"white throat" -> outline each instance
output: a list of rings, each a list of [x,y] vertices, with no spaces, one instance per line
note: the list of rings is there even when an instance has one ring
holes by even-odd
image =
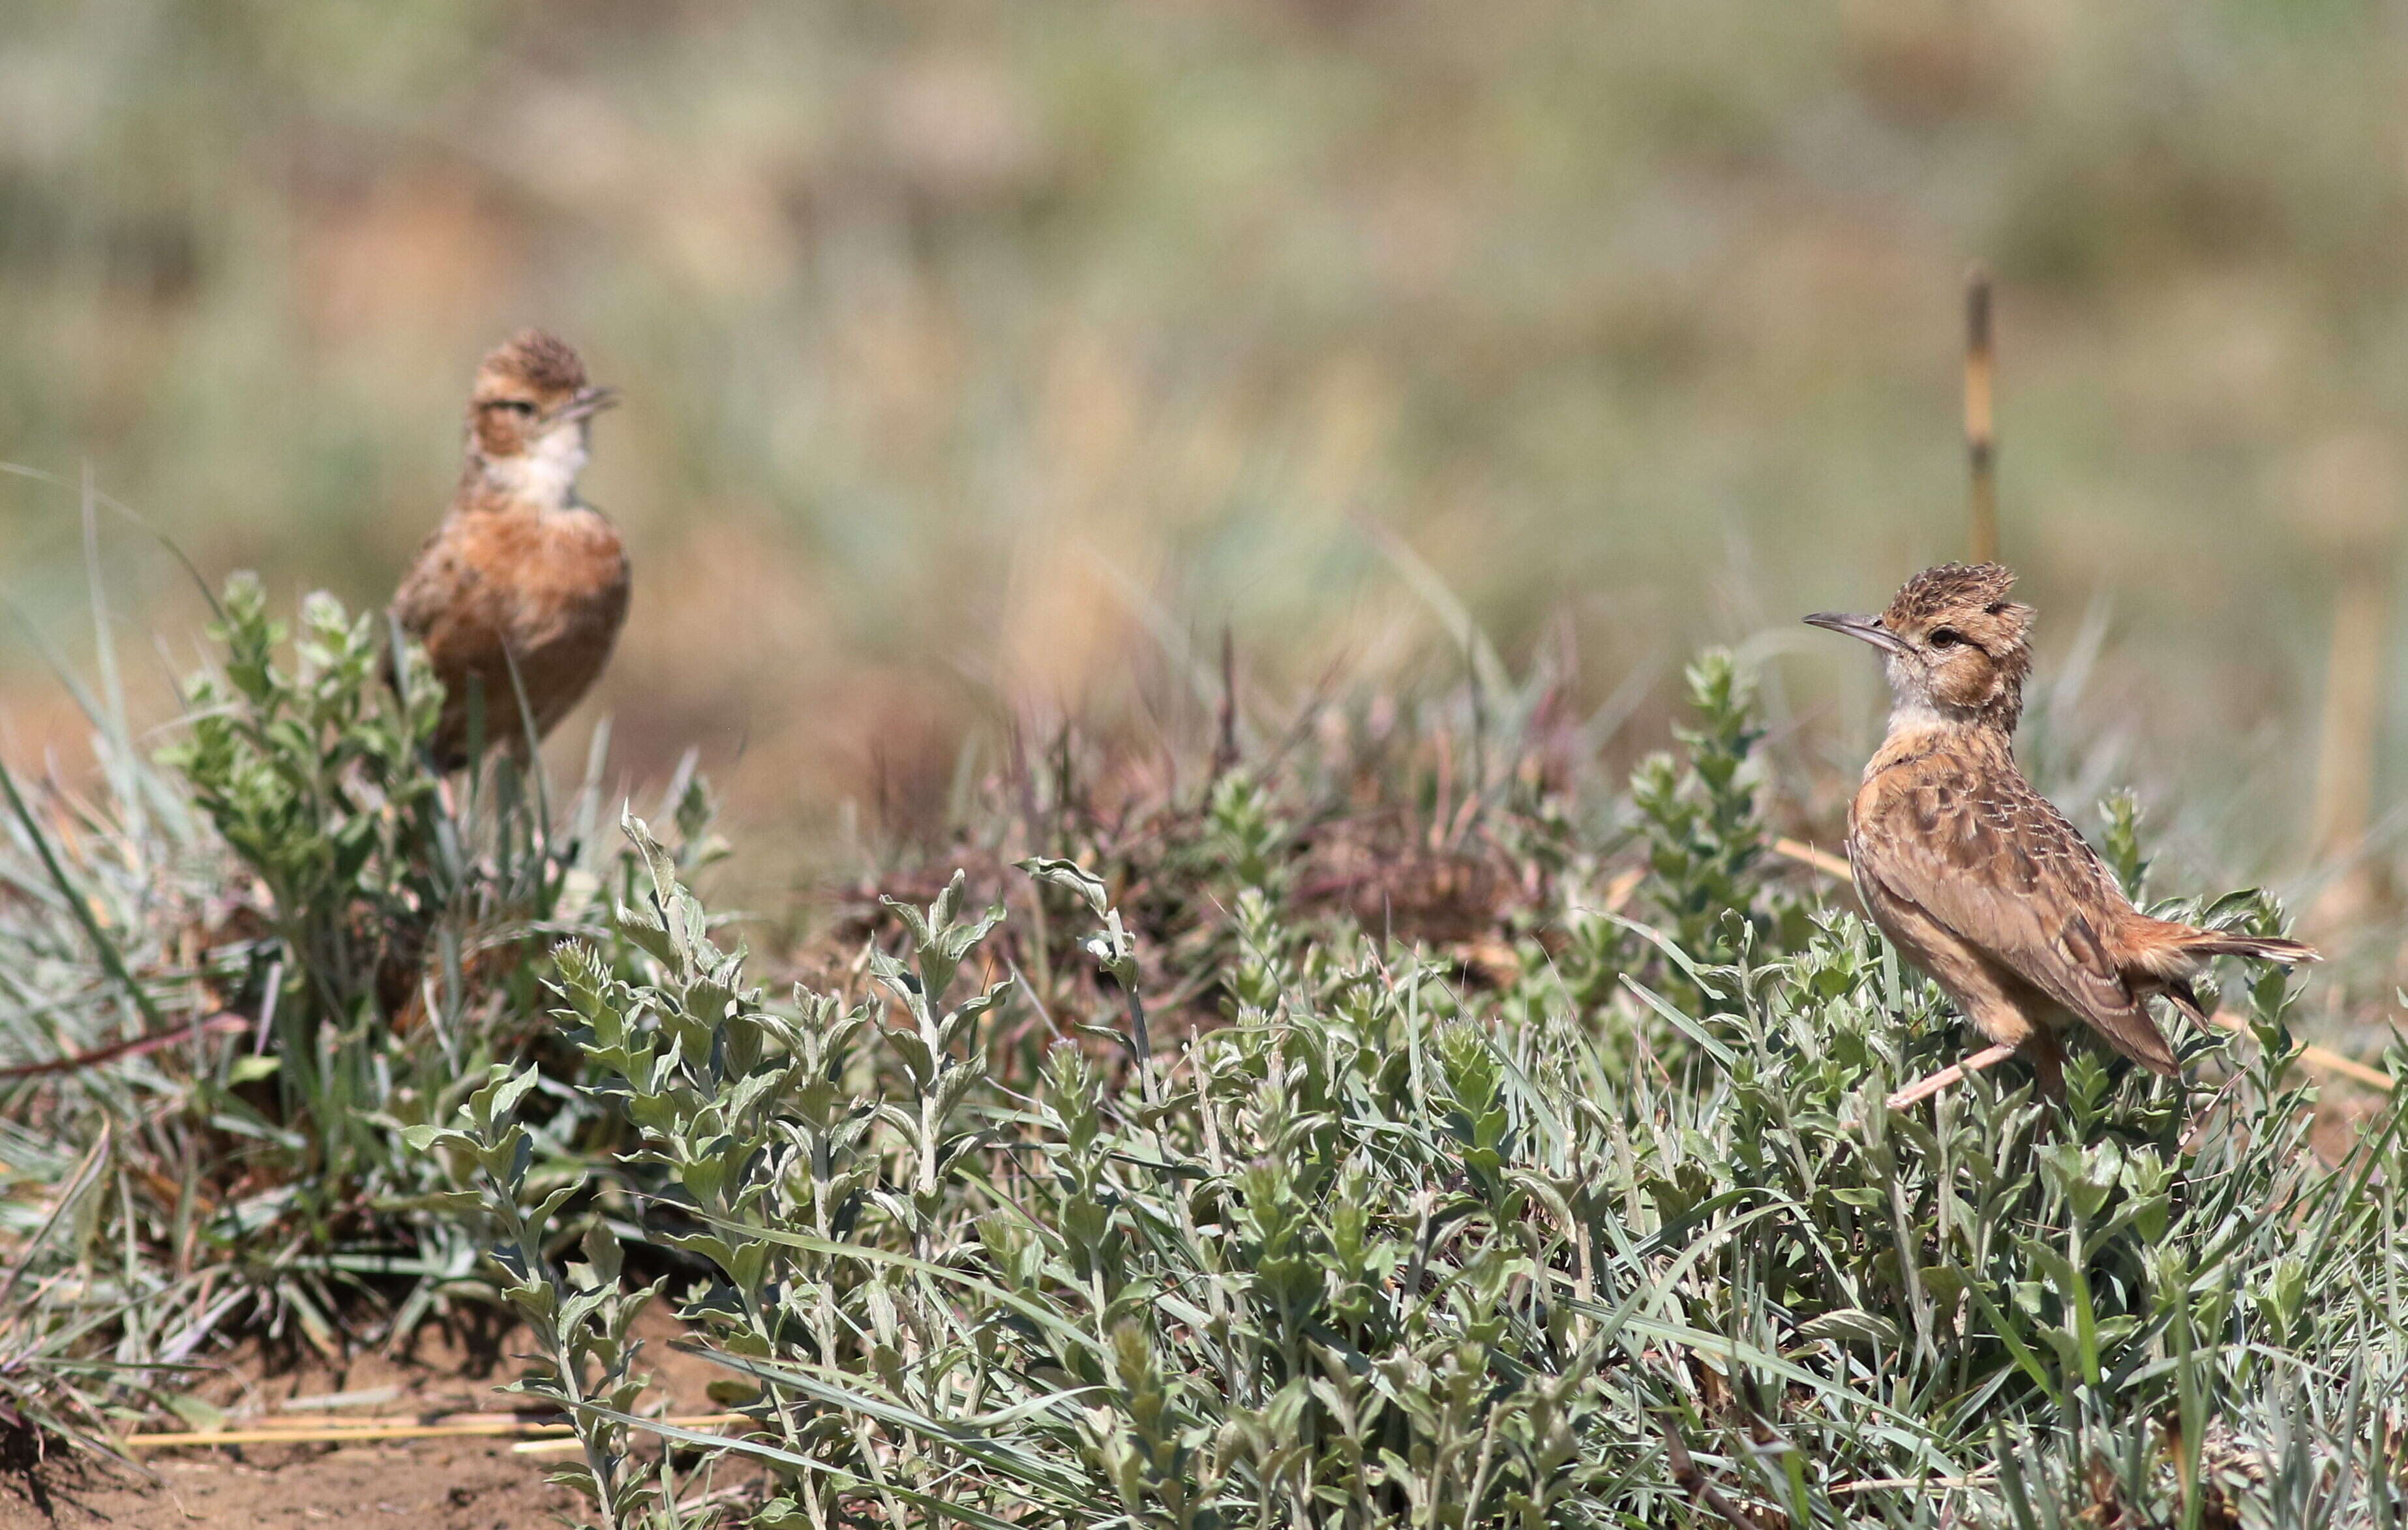
[[[1979,709],[1936,704],[1928,694],[1928,682],[1915,660],[1896,653],[1885,655],[1885,670],[1894,697],[1886,733],[1890,738],[1942,728],[1960,726],[1979,721]]]
[[[1952,709],[1943,709],[1933,706],[1927,700],[1918,698],[1899,698],[1895,701],[1888,719],[1886,732],[1889,738],[1928,732],[1956,725],[1967,721],[1967,714]]]
[[[556,426],[537,438],[532,450],[512,457],[487,460],[484,470],[488,479],[515,497],[547,509],[564,508],[575,502],[576,479],[589,458],[583,421]]]

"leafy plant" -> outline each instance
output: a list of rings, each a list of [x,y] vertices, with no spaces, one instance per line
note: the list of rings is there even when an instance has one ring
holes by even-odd
[[[624,1291],[620,1243],[599,1221],[589,1222],[582,1242],[585,1260],[556,1270],[552,1255],[555,1220],[580,1186],[558,1183],[540,1193],[529,1178],[538,1144],[511,1114],[538,1080],[536,1069],[494,1066],[465,1104],[461,1130],[415,1125],[403,1134],[413,1151],[456,1150],[472,1167],[476,1191],[456,1193],[462,1211],[487,1214],[496,1239],[489,1257],[501,1277],[500,1294],[525,1323],[539,1349],[540,1364],[506,1390],[558,1405],[574,1423],[583,1451],[583,1462],[553,1473],[549,1480],[580,1490],[595,1504],[604,1530],[672,1530],[710,1523],[708,1510],[681,1506],[673,1465],[666,1456],[648,1470],[633,1459],[627,1448],[630,1424],[618,1415],[634,1407],[649,1381],[635,1366],[642,1343],[630,1336],[635,1320],[659,1293],[660,1280],[634,1292]]]
[[[397,687],[378,683],[384,652],[372,616],[349,617],[330,596],[313,593],[303,602],[301,638],[286,662],[287,624],[269,617],[265,591],[253,576],[230,580],[212,636],[226,648],[222,666],[199,673],[186,688],[191,718],[184,740],[161,751],[160,762],[181,776],[225,843],[265,889],[264,910],[294,969],[294,993],[279,995],[280,1050],[295,1072],[308,1068],[319,1025],[346,1023],[375,1008],[382,968],[409,962],[427,911],[446,901],[435,880],[446,868],[436,850],[438,779],[418,761],[440,707],[441,688],[423,663],[402,663]]]
[[[724,1499],[634,1447],[640,1434],[767,1470],[753,1523],[1234,1526],[2388,1523],[2397,1518],[2408,1320],[2393,1274],[2408,1153],[2395,1107],[2336,1168],[2315,1156],[2282,976],[2233,995],[2245,1034],[2185,1038],[2189,1087],[2078,1056],[2061,1108],[1986,1074],[1905,1115],[1881,1100],[1964,1045],[1956,1017],[1848,911],[1806,905],[1768,876],[1744,677],[1711,655],[1694,670],[1687,764],[1645,767],[1628,807],[1648,863],[1632,868],[1608,810],[1548,785],[1495,722],[1544,710],[1484,689],[1473,779],[1449,785],[1450,744],[1366,765],[1332,752],[1218,769],[1205,793],[1109,820],[1064,768],[1019,808],[1028,881],[950,878],[882,908],[860,964],[771,1000],[689,886],[709,848],[704,801],[680,785],[675,851],[625,815],[626,851],[602,844],[591,782],[556,835],[541,781],[498,770],[438,791],[416,761],[423,686],[388,694],[373,631],[318,603],[290,650],[255,597],[228,598],[227,661],[173,775],[118,761],[104,802],[20,789],[9,846],[26,899],[0,909],[13,1027],[64,1051],[130,1034],[122,1066],[28,1075],[47,1132],[0,1131],[0,1166],[45,1193],[0,1196],[16,1310],[0,1317],[0,1405],[91,1437],[112,1407],[248,1315],[338,1342],[363,1292],[399,1327],[444,1293],[489,1288],[527,1321],[540,1353],[523,1386],[575,1414],[585,1456],[569,1473],[609,1527],[695,1524]],[[674,1305],[748,1428],[724,1440],[652,1417],[630,1323],[656,1292]],[[1416,879],[1512,870],[1420,925],[1393,917]],[[2273,929],[2271,902],[2236,894],[2182,917]],[[2110,855],[2134,883],[2145,863],[2134,815],[2111,810]],[[1328,891],[1363,878],[1388,904],[1377,920]]]
[[[430,1208],[442,1175],[400,1142],[408,1125],[449,1117],[490,1067],[525,1058],[550,1039],[527,1020],[551,941],[577,930],[607,938],[596,894],[616,868],[557,843],[541,779],[506,761],[469,775],[456,799],[423,754],[442,696],[423,658],[321,593],[304,600],[297,638],[271,615],[257,580],[239,575],[227,585],[215,635],[225,657],[190,682],[187,736],[160,754],[260,892],[245,1004],[258,1010],[246,1055],[222,1055],[194,1088],[194,1106],[222,1145],[209,1155],[273,1186],[272,1212],[211,1220],[201,1232],[231,1259],[259,1262],[277,1297],[321,1344],[334,1343],[342,1298],[333,1282],[352,1272],[415,1276],[396,1318],[405,1327],[476,1264],[473,1232]],[[561,1174],[597,1117],[574,1090],[554,1095],[545,1141]]]
[[[257,580],[236,578],[221,604],[220,661],[191,681],[185,734],[152,759],[132,751],[119,714],[95,702],[100,794],[11,777],[0,869],[25,894],[0,908],[0,1268],[39,1265],[41,1213],[95,1142],[109,1141],[108,1194],[83,1196],[96,1225],[76,1250],[108,1249],[107,1271],[41,1287],[48,1320],[19,1331],[85,1359],[101,1344],[135,1384],[244,1328],[337,1351],[359,1337],[407,1328],[476,1273],[481,1234],[444,1202],[446,1172],[402,1142],[408,1125],[449,1119],[493,1065],[575,1061],[542,1021],[539,980],[554,940],[579,933],[616,952],[607,908],[633,862],[594,829],[600,812],[599,753],[583,789],[554,816],[541,777],[503,765],[444,786],[420,754],[437,695],[430,676],[405,653],[394,690],[381,635],[323,596],[304,601],[297,636],[271,614]],[[556,1068],[536,1122],[538,1182],[574,1178],[612,1122]],[[666,804],[688,870],[712,855],[707,796],[686,775]]]
[[[1639,818],[1652,879],[1645,884],[1649,901],[1662,911],[1667,934],[1681,951],[1707,963],[1729,962],[1748,939],[1769,928],[1769,913],[1759,906],[1769,837],[1757,810],[1753,752],[1763,733],[1752,715],[1754,682],[1726,651],[1713,650],[1700,656],[1685,672],[1689,699],[1698,722],[1674,733],[1686,752],[1685,767],[1667,752],[1649,756],[1632,774],[1629,797]],[[1676,991],[1695,1003],[1707,997],[1675,971]]]
[[[2198,1091],[2085,1054],[2060,1108],[1985,1074],[1941,1096],[1928,1115],[1887,1112],[1887,1091],[1961,1045],[1954,1015],[1851,914],[1825,910],[1793,947],[1754,918],[1734,769],[1672,792],[1703,868],[1739,897],[1698,927],[1728,932],[1719,956],[1644,931],[1705,1007],[1688,1009],[1634,985],[1597,1006],[1542,964],[1488,996],[1369,935],[1278,940],[1260,899],[1234,909],[1247,953],[1232,1022],[1186,1037],[1167,1067],[1118,1071],[1066,1036],[1025,1094],[996,1086],[982,1044],[1012,1006],[1009,983],[952,994],[1000,925],[964,914],[960,879],[867,961],[874,994],[764,1000],[639,823],[628,826],[652,873],[645,902],[620,916],[650,972],[620,979],[581,955],[560,965],[573,1036],[639,1133],[627,1181],[657,1184],[648,1236],[706,1264],[681,1308],[756,1427],[741,1441],[659,1432],[766,1465],[780,1484],[756,1523],[953,1523],[1158,1526],[1778,1523],[2386,1523],[2401,1491],[2392,1399],[2408,1380],[2408,1312],[2389,1274],[2404,1149],[2395,1113],[2337,1170],[2306,1148],[2315,1092],[2293,1079],[2287,984],[2272,972],[2252,986],[2248,1038],[2192,1047]],[[1096,927],[1093,951],[1127,994],[1142,970],[1104,883],[1071,864],[1034,861],[1029,870],[1073,892]],[[1743,754],[1734,691],[1707,668],[1701,752]],[[2225,900],[2203,917],[2266,924],[2272,910],[2257,897]],[[1075,1024],[1099,1041],[1129,1035],[1105,1012]],[[586,1400],[580,1412],[628,1425],[633,1408]]]

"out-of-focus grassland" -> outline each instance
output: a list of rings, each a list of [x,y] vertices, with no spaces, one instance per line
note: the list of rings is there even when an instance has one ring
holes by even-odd
[[[165,527],[212,577],[239,565],[361,602],[380,598],[449,492],[465,378],[486,344],[527,321],[570,335],[629,405],[602,422],[588,493],[629,529],[638,570],[636,614],[603,697],[628,768],[654,773],[694,740],[742,823],[823,825],[839,800],[941,795],[963,739],[1016,708],[1133,714],[1164,625],[1210,642],[1225,620],[1271,697],[1340,665],[1398,677],[1450,662],[1434,622],[1360,522],[1393,527],[1515,654],[1568,622],[1591,699],[1700,638],[1764,636],[1782,704],[1835,763],[1867,739],[1877,706],[1871,665],[1791,625],[1801,610],[1877,603],[1904,573],[1963,550],[1956,356],[1960,275],[1977,258],[2000,274],[2005,538],[2057,660],[2095,603],[2111,622],[2080,715],[2143,741],[2131,765],[2197,849],[2245,872],[2301,867],[2333,573],[2386,557],[2399,496],[2408,369],[2408,62],[2394,8],[2358,3],[1735,3],[845,4],[16,0],[0,34],[0,458],[97,482]],[[31,624],[73,656],[88,646],[73,495],[0,482],[0,579]],[[108,530],[118,622],[189,651],[194,599],[154,549]],[[7,650],[7,748],[23,754],[81,732],[33,644]],[[2401,732],[2394,684],[2378,734]]]

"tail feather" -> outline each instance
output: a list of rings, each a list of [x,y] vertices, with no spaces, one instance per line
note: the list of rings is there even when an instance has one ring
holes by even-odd
[[[2315,947],[2288,938],[2246,936],[2224,931],[2198,930],[2180,943],[2186,951],[2200,958],[2234,956],[2262,959],[2287,965],[2320,961],[2322,955]]]
[[[2228,956],[2259,959],[2290,965],[2321,960],[2315,948],[2295,940],[2200,928],[2135,914],[2123,932],[2128,965],[2161,979],[2180,979],[2194,976],[2212,959]]]
[[[2177,978],[2167,981],[2162,991],[2177,1008],[2202,1029],[2211,1023],[2210,1018],[2205,1011],[2188,979]]]

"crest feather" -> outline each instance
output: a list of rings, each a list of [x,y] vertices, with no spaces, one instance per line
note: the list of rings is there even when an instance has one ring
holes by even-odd
[[[520,332],[486,356],[480,367],[480,374],[515,380],[544,393],[570,393],[585,386],[588,378],[580,358],[570,345],[547,332],[531,328]]]
[[[1895,632],[1933,621],[1944,612],[1985,611],[2003,616],[2011,610],[2028,617],[2028,608],[2011,607],[2006,599],[2016,579],[2011,570],[1996,563],[1971,565],[1948,563],[1920,572],[1899,589],[1883,616],[1884,624]]]

